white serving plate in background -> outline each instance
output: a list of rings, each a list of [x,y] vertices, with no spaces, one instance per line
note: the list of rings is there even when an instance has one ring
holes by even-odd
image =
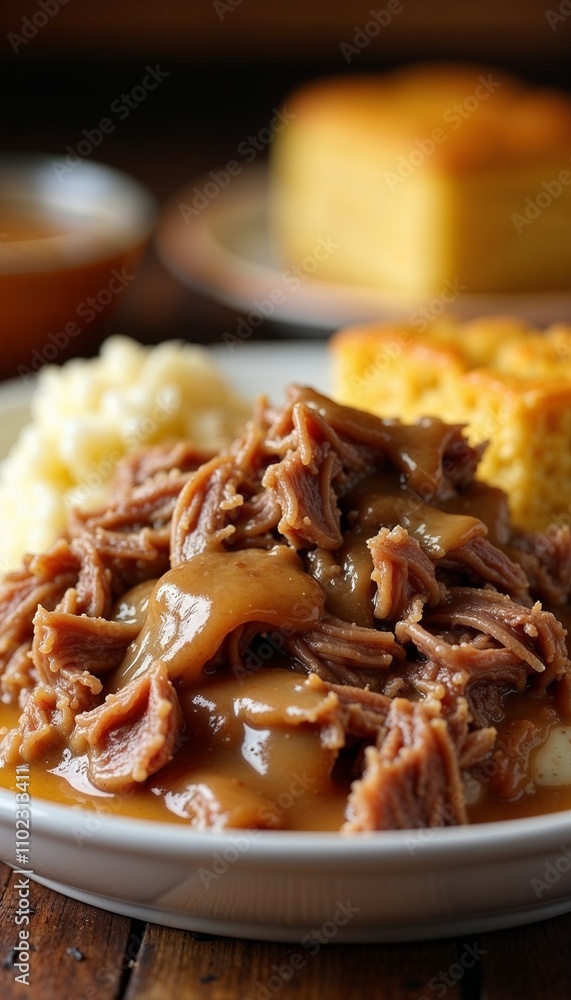
[[[342,326],[374,321],[418,321],[420,310],[428,310],[428,317],[436,318],[445,307],[439,288],[432,294],[418,295],[347,283],[319,280],[319,271],[296,283],[286,277],[292,273],[288,263],[280,262],[270,237],[268,221],[267,168],[258,162],[247,166],[201,210],[184,219],[179,208],[181,204],[191,207],[197,191],[212,183],[212,177],[197,178],[175,196],[166,207],[159,223],[155,242],[163,263],[182,283],[213,299],[245,313],[258,311],[261,300],[271,300],[270,320],[295,327],[298,335],[326,335]],[[463,289],[446,308],[464,320],[485,315],[517,315],[531,323],[541,325],[571,319],[571,291],[536,292],[476,293]]]

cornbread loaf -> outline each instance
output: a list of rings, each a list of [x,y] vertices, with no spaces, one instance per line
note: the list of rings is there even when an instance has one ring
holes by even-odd
[[[409,422],[423,416],[438,416],[450,422],[466,422],[470,443],[490,441],[479,467],[478,477],[507,491],[514,523],[528,529],[543,529],[552,522],[571,523],[571,326],[555,325],[542,332],[510,317],[489,317],[460,324],[445,318],[433,323],[423,335],[410,326],[378,325],[343,330],[332,338],[330,348],[333,364],[333,392],[340,401],[385,416],[397,416]]]
[[[298,264],[314,252],[319,239],[328,238],[337,248],[320,263],[316,278],[416,293],[438,292],[445,281],[455,279],[469,291],[568,289],[571,281],[571,98],[565,94],[528,86],[504,72],[470,65],[442,66],[428,65],[386,74],[359,75],[312,82],[291,96],[286,104],[291,121],[273,142],[270,178],[270,225],[276,247],[285,262]]]

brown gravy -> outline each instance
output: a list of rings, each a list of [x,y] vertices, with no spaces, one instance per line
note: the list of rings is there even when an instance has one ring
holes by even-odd
[[[116,690],[140,676],[158,658],[167,664],[171,679],[181,681],[185,687],[199,683],[202,664],[217,654],[222,636],[249,622],[264,622],[287,631],[308,628],[320,618],[324,601],[321,587],[303,571],[300,559],[292,550],[280,546],[269,550],[212,551],[199,554],[164,574],[156,584],[148,604],[148,610],[141,633],[130,648],[108,689]]]
[[[75,756],[68,750],[46,754],[45,760],[30,763],[30,795],[111,814],[189,824],[199,828],[260,828],[311,830],[337,830],[342,824],[351,780],[350,769],[337,768],[329,775],[331,759],[321,742],[319,730],[305,722],[291,730],[292,713],[318,704],[320,695],[304,683],[304,677],[279,662],[242,678],[225,669],[202,678],[199,689],[182,692],[181,702],[186,722],[182,743],[173,761],[142,786],[119,796],[102,792],[89,782],[86,755]],[[536,786],[532,780],[533,750],[528,758],[528,768],[513,799],[499,798],[494,789],[498,765],[493,762],[475,776],[480,796],[468,809],[470,821],[474,823],[555,812],[571,808],[571,787]],[[522,720],[535,721],[545,739],[557,715],[545,710],[540,699],[516,693],[506,698],[505,717],[498,725],[498,742],[501,747],[511,727]],[[0,704],[0,724],[10,726],[17,722],[19,709]],[[16,776],[14,767],[0,771],[2,786],[15,789]]]
[[[333,830],[342,825],[349,783],[329,776],[332,758],[322,745],[319,729],[303,721],[292,730],[291,721],[297,710],[314,708],[324,696],[306,685],[303,675],[280,667],[268,667],[241,680],[227,670],[203,679],[199,689],[180,694],[186,725],[177,756],[143,786],[120,796],[102,792],[89,782],[86,755],[75,756],[68,749],[47,754],[44,760],[30,764],[30,795],[127,816],[187,823],[199,828],[213,827]],[[8,726],[17,721],[18,709],[0,705],[0,722]],[[15,788],[15,768],[4,768],[0,774],[4,787]]]

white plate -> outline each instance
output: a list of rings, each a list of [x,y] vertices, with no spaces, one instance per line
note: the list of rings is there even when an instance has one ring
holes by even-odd
[[[179,209],[181,203],[191,207],[197,191],[214,187],[211,177],[199,178],[173,198],[163,214],[156,237],[157,249],[165,265],[183,283],[246,314],[253,313],[256,319],[265,315],[272,320],[299,326],[301,332],[326,334],[342,326],[359,322],[412,319],[419,308],[428,308],[431,317],[443,305],[437,295],[417,297],[360,286],[307,279],[296,289],[283,278],[289,268],[279,263],[270,241],[267,222],[267,180],[265,167],[258,163],[247,166],[200,211],[186,222]],[[513,314],[540,325],[571,319],[571,292],[549,293],[460,294],[451,307],[455,314],[464,318],[498,314]],[[270,297],[277,291],[283,294],[278,305]]]
[[[32,782],[31,868],[36,879],[69,895],[101,907],[159,923],[210,933],[301,942],[315,931],[336,941],[401,941],[469,933],[518,925],[571,910],[571,811],[536,818],[447,829],[381,833],[347,839],[337,834],[234,831],[223,834],[198,833],[181,826],[134,820],[48,803],[35,796]],[[292,379],[328,388],[324,347],[303,343],[244,346],[233,352],[217,349],[218,361],[240,390],[252,393],[262,389],[278,400],[283,385]],[[12,382],[0,388],[0,449],[5,448],[25,414],[30,387]],[[13,794],[0,790],[0,858],[15,863],[15,808]]]

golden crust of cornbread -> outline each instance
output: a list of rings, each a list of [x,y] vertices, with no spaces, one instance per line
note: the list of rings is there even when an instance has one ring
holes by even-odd
[[[423,65],[388,74],[366,74],[327,79],[308,84],[285,100],[290,123],[273,140],[270,163],[269,218],[273,241],[284,262],[299,264],[314,252],[319,239],[327,238],[337,249],[319,263],[315,278],[420,294],[436,294],[446,280],[458,280],[467,292],[562,290],[571,286],[571,96],[529,86],[502,71],[478,65]]]
[[[515,523],[527,529],[545,529],[551,522],[571,523],[571,326],[557,324],[542,332],[510,317],[490,317],[463,323],[448,318],[434,322],[424,334],[407,325],[371,325],[343,330],[330,339],[330,351],[333,367],[333,393],[340,401],[385,416],[397,416],[408,422],[423,416],[438,416],[447,421],[465,423],[471,444],[487,440],[489,444],[478,471],[479,478],[506,491]]]
[[[322,79],[303,86],[287,99],[287,109],[294,118],[312,131],[317,140],[336,142],[341,146],[354,142],[373,151],[392,147],[397,155],[417,139],[429,136],[433,128],[441,127],[449,132],[445,141],[437,142],[426,162],[426,169],[460,172],[499,165],[521,165],[522,156],[527,163],[542,161],[547,154],[564,152],[568,161],[571,132],[571,98],[565,93],[553,89],[532,87],[505,71],[475,64],[422,64],[384,74],[367,73]]]

